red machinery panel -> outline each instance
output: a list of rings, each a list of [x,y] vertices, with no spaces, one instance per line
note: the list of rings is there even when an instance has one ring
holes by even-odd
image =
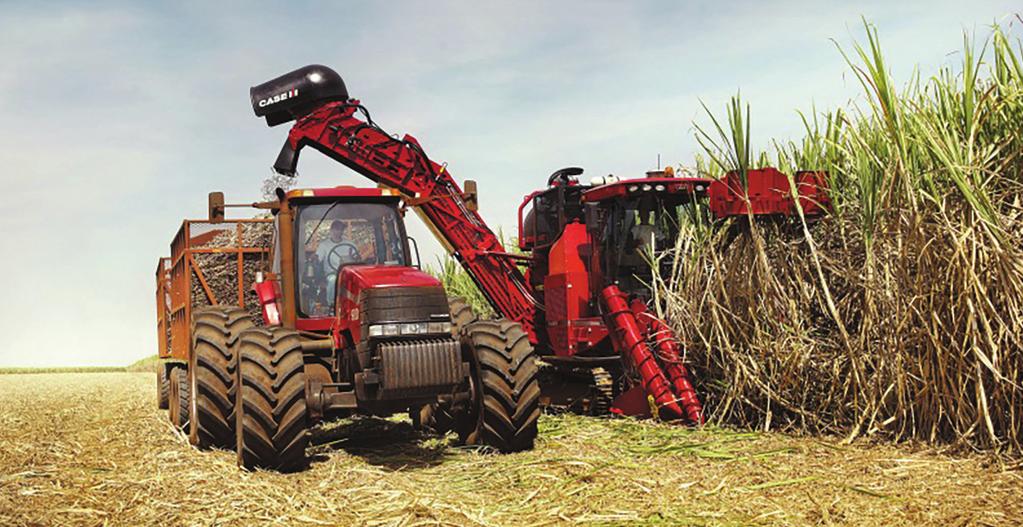
[[[742,216],[751,213],[755,215],[780,215],[789,216],[797,213],[792,198],[788,176],[776,169],[769,167],[747,171],[748,195],[749,207],[744,198],[743,185],[738,172],[729,172],[722,178],[712,183],[708,191],[710,210],[715,217]],[[830,204],[825,189],[825,172],[797,172],[795,179],[800,201],[806,215],[812,216],[821,214]]]
[[[589,317],[590,275],[584,260],[584,254],[589,252],[590,240],[585,224],[577,223],[567,224],[558,240],[551,246],[548,256],[548,273],[544,278],[544,301],[546,310],[547,332],[555,354],[562,356],[574,355],[578,350],[572,326],[572,322]]]
[[[831,208],[831,202],[830,197],[827,192],[827,179],[828,173],[821,171],[798,171],[795,175],[800,203],[806,216],[816,216],[822,214]]]

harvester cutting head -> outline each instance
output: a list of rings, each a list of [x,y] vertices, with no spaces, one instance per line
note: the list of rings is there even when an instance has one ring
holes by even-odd
[[[276,126],[303,117],[323,104],[332,101],[347,101],[349,97],[345,84],[339,74],[332,69],[321,65],[308,65],[256,86],[250,88],[250,97],[253,109],[257,117],[265,117],[269,126]]]

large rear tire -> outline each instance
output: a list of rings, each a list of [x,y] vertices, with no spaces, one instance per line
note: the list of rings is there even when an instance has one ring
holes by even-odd
[[[430,403],[426,405],[410,408],[409,415],[414,429],[427,433],[443,435],[454,429],[455,425],[455,418],[449,404]],[[449,296],[448,298],[453,334],[459,339],[463,330],[466,326],[478,320],[478,316],[463,297]]]
[[[158,408],[162,410],[169,409],[170,380],[169,382],[167,367],[162,363],[157,364],[157,373],[156,371],[158,394]]]
[[[169,399],[170,409],[169,413],[172,424],[185,433],[189,433],[189,411],[190,405],[188,373],[186,368],[180,365],[172,367],[169,378],[171,395]]]
[[[468,302],[462,297],[452,296],[448,298],[452,324],[455,335],[460,335],[463,328],[480,319]]]
[[[538,367],[534,349],[520,324],[505,319],[476,321],[465,327],[462,336],[463,348],[470,354],[472,393],[471,411],[457,416],[459,437],[464,444],[488,446],[505,453],[532,449],[537,433],[537,422],[540,414],[539,399]]]
[[[192,355],[190,367],[190,391],[191,395],[190,416],[191,428],[189,438],[191,443],[201,449],[218,448],[233,449],[236,441],[235,424],[236,370],[238,366],[237,343],[241,332],[254,326],[250,315],[241,308],[229,306],[215,306],[198,310],[193,314],[192,329]]]
[[[236,408],[236,448],[239,465],[247,469],[264,468],[287,472],[303,469],[306,464],[305,450],[308,442],[308,417],[306,403],[304,364],[300,338],[295,331],[275,327],[271,328],[254,328],[243,331],[240,337],[238,351],[240,358],[238,371],[239,375]]]

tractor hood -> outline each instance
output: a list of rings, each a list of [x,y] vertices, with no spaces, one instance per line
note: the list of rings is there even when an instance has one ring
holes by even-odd
[[[441,286],[441,282],[433,276],[412,267],[379,265],[356,265],[343,267],[339,279],[339,283],[345,286],[353,286],[351,292],[356,294],[363,289],[374,288],[417,287],[436,287]]]
[[[432,276],[410,267],[368,265],[344,266],[339,275],[337,311],[341,328],[351,334],[355,342],[359,341],[367,330],[368,325],[386,323],[415,322],[446,322],[450,320],[450,312],[445,291],[440,281]]]

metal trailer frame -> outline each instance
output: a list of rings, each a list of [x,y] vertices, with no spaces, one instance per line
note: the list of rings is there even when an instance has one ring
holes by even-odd
[[[158,265],[155,272],[156,290],[157,331],[158,355],[159,359],[165,359],[170,357],[169,318],[171,305],[170,292],[170,270],[171,266],[169,257],[161,257],[158,261]]]
[[[169,323],[171,336],[167,352],[161,347],[161,358],[187,362],[189,358],[191,345],[191,319],[195,301],[192,297],[192,281],[194,276],[211,305],[223,305],[227,303],[245,308],[246,283],[244,273],[244,257],[249,254],[260,254],[269,259],[271,247],[244,246],[243,241],[243,226],[247,224],[272,223],[273,219],[253,218],[249,219],[228,219],[215,223],[208,220],[184,220],[171,243],[171,257],[167,259],[170,267],[166,278],[170,291],[170,308],[161,321],[161,311],[158,304],[158,323],[162,329]],[[236,255],[237,297],[230,300],[217,298],[195,258],[196,254],[221,254]],[[193,228],[195,224],[216,225],[220,231],[234,227],[236,234],[236,245],[228,247],[202,247],[214,237],[205,233],[193,235]],[[158,303],[161,283],[158,278]]]

